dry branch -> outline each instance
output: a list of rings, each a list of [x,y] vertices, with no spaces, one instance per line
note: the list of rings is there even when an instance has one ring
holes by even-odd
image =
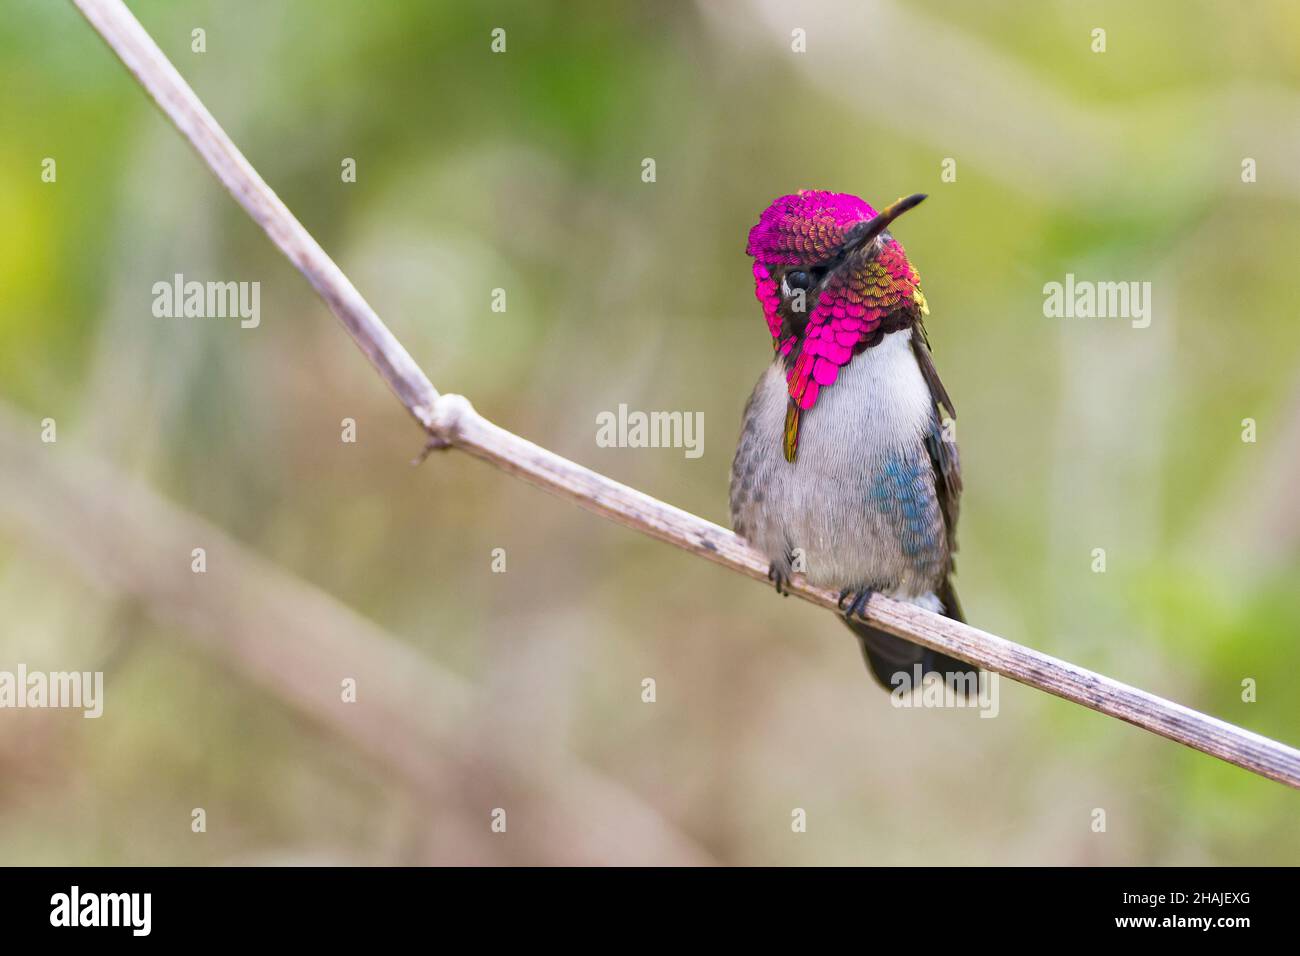
[[[596,513],[766,583],[767,561],[727,530],[653,498],[552,453],[482,418],[461,395],[441,395],[337,266],[250,165],[121,0],[73,0],[225,186],[314,286],[409,412],[422,424],[436,447],[454,446]],[[1140,727],[1269,778],[1300,789],[1300,751],[1099,674],[936,614],[877,595],[871,598],[865,616],[878,627],[1023,683]],[[837,595],[795,580],[790,591],[815,604],[834,609]]]

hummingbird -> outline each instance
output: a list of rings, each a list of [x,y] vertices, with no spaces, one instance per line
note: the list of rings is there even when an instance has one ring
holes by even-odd
[[[955,530],[962,487],[957,447],[946,420],[955,420],[955,408],[935,368],[922,319],[930,313],[916,271],[889,227],[926,198],[922,193],[901,199],[879,212],[856,195],[803,189],[772,202],[748,234],[747,254],[752,257],[755,289],[773,345],[774,359],[761,376],[746,406],[730,479],[730,509],[734,531],[769,558],[769,577],[783,595],[792,573],[801,572],[809,584],[838,590],[844,620],[858,638],[870,672],[888,690],[914,680],[918,663],[922,674],[937,672],[956,689],[975,687],[976,667],[874,628],[860,616],[872,593],[880,593],[962,621],[962,612],[952,583]]]

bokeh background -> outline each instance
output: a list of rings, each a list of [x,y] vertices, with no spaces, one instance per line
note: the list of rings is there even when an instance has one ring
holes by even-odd
[[[105,717],[87,721],[74,711],[0,711],[0,863],[58,864],[719,862],[741,864],[1282,864],[1300,861],[1296,796],[1285,788],[1033,690],[1002,682],[1000,714],[895,709],[867,677],[854,640],[830,615],[601,520],[456,452],[411,467],[422,437],[314,293],[220,187],[68,2],[10,0],[0,51],[0,669],[105,670]],[[803,186],[855,192],[877,205],[917,190],[932,197],[896,229],[923,278],[937,363],[956,402],[966,481],[958,584],[972,623],[1290,743],[1300,742],[1300,506],[1293,486],[1300,461],[1300,8],[1293,3],[861,2],[492,3],[139,0],[130,6],[260,172],[339,263],[442,390],[462,392],[503,427],[724,525],[728,468],[744,400],[771,353],[743,252],[747,230],[770,199]],[[1153,323],[1044,318],[1042,286],[1071,272],[1082,279],[1153,282]],[[261,283],[261,325],[152,316],[152,284],[174,276]],[[704,412],[704,452],[596,447],[596,415],[618,407]],[[191,574],[191,548],[207,548],[209,573]],[[40,442],[42,419],[56,419],[58,443]],[[506,53],[489,51],[493,28],[507,30]],[[807,811],[807,833],[791,833],[792,809]],[[339,700],[347,677],[359,681],[356,704]],[[491,311],[491,289],[507,289],[507,311]],[[339,440],[345,417],[357,421],[357,443]],[[57,182],[41,182],[43,158],[57,160]]]

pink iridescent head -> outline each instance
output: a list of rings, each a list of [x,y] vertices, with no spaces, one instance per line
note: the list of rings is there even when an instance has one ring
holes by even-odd
[[[879,343],[886,333],[910,327],[928,312],[918,277],[900,245],[887,230],[890,222],[925,199],[919,194],[898,201],[880,213],[856,196],[817,190],[805,190],[776,199],[764,212],[749,234],[747,252],[754,258],[755,291],[777,350],[784,358],[794,419],[790,431],[797,433],[798,411],[813,407],[821,390],[833,385],[839,373],[856,354]],[[786,441],[793,443],[798,435],[788,433]],[[793,445],[788,446],[787,457],[793,457]]]

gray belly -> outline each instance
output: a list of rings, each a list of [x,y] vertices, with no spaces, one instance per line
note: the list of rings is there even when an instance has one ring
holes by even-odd
[[[811,584],[839,589],[868,587],[899,597],[915,599],[933,594],[948,570],[947,538],[925,439],[935,424],[933,402],[909,346],[910,330],[889,335],[882,344],[855,357],[802,417],[796,461],[787,463],[781,451],[788,398],[784,370],[778,361],[763,374],[749,402],[732,471],[731,507],[734,530],[785,571],[802,571]]]

